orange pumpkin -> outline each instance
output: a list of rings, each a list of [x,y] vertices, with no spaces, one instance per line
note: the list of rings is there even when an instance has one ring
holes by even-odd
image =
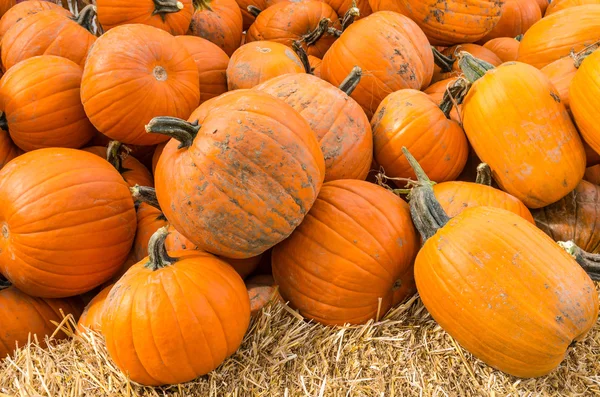
[[[133,1],[125,0],[96,0],[95,3],[97,8],[98,20],[105,31],[120,25],[131,24],[145,24],[165,31],[175,35],[182,35],[187,31],[191,21],[193,12],[193,7],[192,0],[137,0]]]
[[[331,47],[324,57],[321,67],[321,77],[335,86],[340,85],[355,66],[370,72],[365,74],[351,96],[360,104],[370,119],[381,102],[388,94],[404,88],[423,89],[429,85],[433,72],[433,55],[426,37],[416,24],[405,16],[389,11],[384,11],[372,14],[351,24]]]
[[[364,181],[350,180],[337,180],[325,183],[314,205],[302,223],[291,236],[273,249],[272,257],[273,275],[284,300],[288,301],[305,317],[327,325],[360,324],[369,320],[382,318],[390,308],[395,290],[413,281],[412,266],[419,242],[410,218],[409,207],[403,200],[384,188]]]
[[[308,55],[309,64],[313,75],[319,78],[321,78],[321,69],[322,59],[316,57],[311,55]]]
[[[155,144],[168,140],[165,136],[145,134],[144,126],[153,116],[164,115],[187,118],[194,108],[198,106],[200,98],[199,77],[198,69],[191,55],[174,37],[162,30],[145,25],[136,24],[115,27],[101,36],[91,50],[84,69],[81,90],[81,98],[87,115],[96,128],[105,135],[126,144],[149,145]]]
[[[243,19],[243,30],[247,31],[254,21],[257,16],[264,10],[274,4],[278,3],[282,1],[289,1],[287,0],[236,0],[237,3],[241,11]]]
[[[548,7],[551,0],[537,0],[538,5],[540,8],[542,15],[545,15],[545,13]]]
[[[53,10],[58,13],[70,17],[74,16],[66,9],[52,2],[44,0],[27,0],[29,1],[24,1],[17,4],[5,13],[0,20],[0,41],[9,29],[15,24],[28,16],[47,10]]]
[[[343,18],[350,10],[352,7],[356,7],[359,11],[355,19],[363,18],[371,14],[372,10],[368,0],[324,0],[329,6],[335,10],[339,18]]]
[[[256,317],[267,304],[275,300],[279,300],[280,302],[284,303],[278,291],[278,288],[272,276],[270,275],[261,275],[259,276],[255,276],[246,281],[246,288],[247,288],[250,301],[251,317]]]
[[[4,0],[0,1],[0,17],[1,17],[11,8],[15,6],[16,2],[16,0]]]
[[[484,61],[494,66],[498,66],[504,62],[493,52],[482,46],[475,44],[461,44],[446,49],[439,53],[434,52],[434,54],[436,64],[432,81],[433,83],[453,77],[457,77],[462,74],[456,58],[456,55],[461,51],[467,52],[476,58]]]
[[[600,165],[593,165],[595,166],[588,167],[585,172],[584,176],[584,180],[585,180],[592,183],[596,185],[600,185]]]
[[[243,21],[241,12],[235,0],[195,0],[195,11],[187,34],[200,37],[210,41],[218,46],[230,57],[241,44],[243,27]]]
[[[9,133],[4,130],[5,129],[0,129],[0,169],[4,167],[7,163],[22,153],[22,151],[15,145],[10,137]]]
[[[600,0],[553,0],[547,7],[544,15],[546,17],[552,14],[563,10],[568,8],[591,4],[600,4]]]
[[[525,33],[532,26],[542,18],[542,14],[539,6],[536,0],[503,0],[502,9],[502,13],[500,19],[493,29],[478,42],[482,44],[493,39],[503,37],[515,37]]]
[[[84,151],[92,153],[107,160],[121,175],[130,187],[134,187],[135,185],[148,186],[153,186],[153,179],[146,167],[133,157],[122,152],[122,145],[116,141],[112,141],[108,147],[94,146],[83,149]]]
[[[517,39],[510,37],[498,37],[500,38],[495,38],[488,41],[483,45],[485,48],[493,52],[503,62],[507,62],[516,61],[518,56],[518,52],[520,43]]]
[[[7,164],[0,172],[0,272],[19,289],[28,294],[51,298],[73,296],[90,290],[108,280],[124,262],[131,248],[136,228],[136,222],[134,206],[127,184],[111,164],[93,154],[73,149],[49,148],[25,153]]]
[[[156,166],[164,148],[165,147],[167,142],[164,142],[156,146],[154,153],[152,157],[152,171],[153,175],[155,174]]]
[[[113,282],[102,289],[86,306],[77,324],[77,333],[84,333],[89,330],[101,332],[102,325],[101,321],[104,308],[104,303],[110,291],[114,285]]]
[[[458,77],[451,77],[446,79],[438,81],[432,84],[423,91],[425,93],[439,106],[441,105],[444,99],[446,92],[458,79]],[[460,113],[461,106],[458,104],[458,110],[456,106],[453,107],[450,112],[450,118],[460,124],[461,124]]]
[[[597,122],[599,113],[597,100],[600,96],[600,50],[596,50],[584,60],[573,78],[569,89],[570,107],[576,123],[583,138],[595,153],[600,153],[600,127]],[[583,8],[583,6],[574,8]]]
[[[146,385],[176,384],[192,380],[213,370],[238,349],[250,322],[250,305],[247,291],[241,278],[229,265],[213,256],[201,251],[167,252],[164,243],[167,228],[162,228],[153,236],[150,246],[150,257],[133,266],[114,286],[106,299],[101,324],[108,351],[115,364],[134,381]]]
[[[95,130],[86,115],[80,97],[80,86],[82,78],[82,70],[78,65],[68,59],[56,56],[44,55],[27,59],[10,69],[0,80],[0,104],[8,131],[15,144],[25,151],[48,147],[59,147],[80,148],[93,137]]]

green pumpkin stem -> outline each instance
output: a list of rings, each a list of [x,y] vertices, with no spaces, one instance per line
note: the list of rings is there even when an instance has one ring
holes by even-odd
[[[404,146],[402,149],[403,153],[417,176],[418,182],[409,194],[409,200],[411,216],[415,226],[421,235],[423,243],[432,236],[450,220],[450,219],[434,195],[433,186],[434,182],[430,180],[418,162]]]
[[[479,184],[489,186],[491,186],[492,182],[492,176],[491,169],[487,163],[481,163],[477,166],[476,183]]]
[[[345,93],[350,96],[359,84],[362,77],[362,69],[358,66],[354,66],[349,74],[342,82],[339,86],[339,89]]]
[[[179,149],[184,148],[188,148],[192,145],[193,141],[201,127],[198,123],[198,120],[192,123],[178,118],[172,117],[158,116],[160,117],[154,117],[145,127],[146,132],[166,135],[179,141],[180,142]]]
[[[445,92],[439,107],[445,115],[447,119],[451,119],[450,115],[452,108],[456,105],[462,104],[463,100],[467,93],[470,87],[470,85],[464,78],[460,78],[448,87]]]
[[[559,246],[560,246],[575,259],[580,266],[584,269],[590,278],[594,281],[600,281],[600,254],[595,254],[589,253],[579,247],[572,241],[568,241],[566,242],[558,242]]]
[[[165,17],[165,14],[171,13],[175,13],[180,11],[184,8],[184,4],[178,0],[153,0],[155,8],[152,15],[160,14],[164,21]],[[194,5],[196,5],[196,1],[194,1]]]
[[[355,20],[357,18],[360,16],[360,9],[357,7],[356,0],[353,0],[351,7],[347,10],[342,19],[341,24],[341,31],[344,32]]]
[[[156,188],[144,186],[140,186],[136,184],[134,187],[130,187],[130,191],[134,200],[134,201],[147,204],[157,209],[162,211],[162,210],[158,201],[155,189]]]
[[[328,32],[329,25],[331,21],[327,18],[322,18],[319,22],[318,26],[311,32],[303,36],[301,40],[308,46],[314,45],[324,34]]]
[[[431,46],[434,58],[434,63],[440,68],[442,73],[448,73],[452,71],[456,59],[447,56],[443,54],[438,50],[435,47]]]
[[[474,57],[470,54],[464,51],[460,51],[458,55],[458,63],[459,67],[464,75],[470,83],[474,83],[476,81],[480,78],[484,76],[487,71],[496,68],[489,63],[482,60]]]
[[[306,73],[309,74],[313,74],[313,70],[312,70],[308,56],[302,44],[302,40],[295,40],[292,44],[292,48],[297,55],[301,61]]]
[[[521,34],[517,36],[516,35],[515,40],[516,40],[520,42],[522,41],[524,35],[522,34]]]
[[[97,9],[95,5],[89,4],[82,9],[77,16],[72,18],[75,21],[81,26],[93,34],[94,26],[93,20],[97,13]]]
[[[256,18],[262,11],[262,10],[257,7],[253,5],[249,5],[248,7],[247,5],[247,11]]]
[[[145,265],[145,267],[153,271],[155,271],[175,263],[179,260],[168,255],[166,248],[165,242],[168,235],[168,226],[163,226],[156,231],[151,237],[148,244],[148,250],[149,256],[148,261]]]
[[[4,131],[8,132],[8,125],[6,115],[5,113],[0,111],[0,129],[4,130]]]

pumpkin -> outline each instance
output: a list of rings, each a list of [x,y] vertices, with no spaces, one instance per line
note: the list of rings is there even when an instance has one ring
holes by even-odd
[[[493,52],[482,46],[475,44],[463,44],[451,47],[450,47],[442,51],[441,53],[434,49],[434,56],[436,64],[432,81],[433,83],[453,77],[457,77],[462,74],[456,58],[456,55],[461,51],[467,52],[476,58],[484,61],[494,66],[498,66],[504,62]]]
[[[452,77],[435,82],[428,87],[422,92],[427,94],[438,106],[441,105],[445,97],[446,92],[458,79],[458,77]],[[452,108],[450,112],[450,118],[460,124],[461,124],[460,113],[459,111],[462,106],[459,105]]]
[[[0,169],[10,161],[23,153],[13,142],[10,137],[9,133],[4,130],[5,129],[0,129]]]
[[[484,43],[495,38],[506,37],[515,37],[525,33],[530,27],[542,18],[542,14],[539,6],[536,0],[503,0],[502,9],[502,13],[500,19],[490,32],[480,39],[479,43]]]
[[[165,147],[167,142],[164,142],[156,146],[154,153],[152,157],[152,171],[153,175],[155,174],[156,166],[164,148]]]
[[[358,15],[356,15],[355,19],[363,18],[371,14],[372,10],[368,0],[325,0],[324,2],[328,4],[337,14],[339,18],[343,18],[351,9],[352,7],[356,7],[358,10]]]
[[[592,183],[596,185],[600,185],[600,165],[596,165],[587,168],[584,175],[584,180],[585,180]]]
[[[225,257],[240,259],[259,255],[290,235],[310,209],[320,189],[325,173],[324,160],[316,136],[306,121],[291,106],[263,92],[252,90],[238,90],[212,100],[215,105],[202,120],[192,116],[191,120],[200,122],[203,126],[171,118],[155,118],[146,127],[149,132],[165,134],[175,137],[165,147],[157,164],[155,178],[156,194],[166,217],[172,225],[201,249]]]
[[[435,321],[469,352],[489,365],[511,375],[524,378],[542,376],[554,370],[564,358],[571,343],[582,339],[596,322],[598,314],[598,295],[592,281],[575,260],[534,225],[517,214],[500,208],[481,206],[468,208],[450,220],[435,198],[432,187],[422,170],[418,170],[420,185],[412,190],[410,204],[414,222],[423,237],[424,243],[416,258],[414,272],[417,288],[423,303]],[[418,164],[413,158],[411,162],[418,169]]]
[[[8,10],[0,19],[0,41],[9,29],[15,24],[24,18],[42,11],[49,10],[53,10],[56,12],[65,16],[73,16],[68,10],[54,3],[43,0],[27,0],[29,1],[24,1],[17,4]]]
[[[341,29],[341,25],[336,12],[327,3],[315,0],[306,0],[301,2],[281,2],[273,5],[260,13],[248,30],[246,38],[246,43],[257,41],[271,41],[280,43],[291,47],[293,42],[297,40],[301,41],[308,54],[322,58],[337,38],[328,32],[328,28]]]
[[[524,34],[519,47],[518,61],[530,64],[537,68],[541,68],[558,59],[567,56],[572,52],[578,52],[600,39],[600,4],[596,5],[588,5],[569,8],[555,13],[542,19],[535,24]]]
[[[212,42],[218,46],[229,56],[241,45],[243,26],[243,21],[241,12],[235,0],[194,0],[195,6],[195,11],[187,34],[201,37]]]
[[[307,120],[311,128],[317,135],[325,160],[325,182],[337,179],[366,179],[373,158],[373,139],[369,121],[361,107],[343,91],[316,77],[308,74],[288,74],[271,79],[254,88],[268,93],[292,106],[297,111]],[[350,78],[358,80],[362,77],[358,72]],[[354,82],[351,86],[358,83]]]
[[[123,154],[121,142],[113,141],[106,147],[93,146],[83,149],[84,151],[92,153],[107,160],[121,175],[130,187],[134,187],[135,185],[148,186],[153,186],[153,179],[146,167],[133,157],[124,153]]]
[[[48,147],[57,147],[80,148],[93,137],[95,130],[86,115],[80,97],[80,87],[82,76],[82,70],[78,65],[68,59],[56,56],[44,55],[27,59],[10,69],[0,80],[0,105],[3,122],[15,144],[24,151],[28,151]]]
[[[102,327],[101,320],[104,308],[104,303],[110,291],[114,285],[113,282],[102,289],[86,306],[77,323],[77,333],[84,333],[90,330],[100,332]]]
[[[13,353],[16,348],[26,346],[30,337],[37,337],[40,346],[46,346],[46,337],[53,335],[53,339],[64,339],[68,337],[62,330],[55,333],[56,327],[55,323],[61,323],[63,316],[60,311],[66,316],[71,314],[76,321],[81,313],[83,305],[80,298],[54,299],[46,299],[33,297],[26,294],[13,286],[2,286],[0,290],[0,318],[9,319],[2,322],[2,327],[0,331],[0,360]]]
[[[48,148],[25,153],[12,161],[0,170],[0,272],[19,289],[28,294],[41,297],[54,298],[72,296],[88,291],[108,280],[124,262],[131,248],[136,228],[136,222],[134,206],[127,184],[111,164],[95,155],[74,149]]]
[[[82,67],[85,63],[88,53],[97,38],[87,29],[91,29],[91,21],[94,16],[94,6],[90,5],[83,10],[75,20],[53,10],[42,11],[27,17],[12,26],[5,34],[2,39],[1,54],[2,66],[4,71],[8,70],[21,61],[40,55],[55,55],[69,59]],[[66,41],[70,44],[65,45]]]
[[[167,233],[165,228],[160,228],[150,242],[150,256],[132,267],[114,286],[106,299],[101,324],[108,351],[115,364],[135,382],[155,386],[186,382],[212,371],[237,350],[242,341],[250,321],[250,308],[248,294],[242,279],[229,265],[210,254],[200,251],[167,252],[164,243]]]
[[[199,103],[200,97],[198,68],[189,52],[171,35],[159,29],[140,24],[117,26],[102,35],[91,50],[84,69],[81,90],[81,97],[86,113],[94,126],[105,135],[126,144],[151,145],[166,141],[166,136],[145,134],[144,126],[153,116],[164,115],[187,118]]]
[[[466,2],[462,0],[447,0],[443,1],[433,0],[369,0],[372,10],[377,11],[389,10],[405,15],[417,23],[426,35],[431,45],[449,46],[455,44],[475,42],[489,33],[500,20],[502,9],[502,2],[495,0],[479,0]]]
[[[495,38],[488,41],[483,45],[485,48],[493,52],[503,62],[507,62],[516,61],[518,56],[518,51],[520,43],[517,39],[509,37],[498,37],[500,38]]]
[[[176,40],[183,45],[193,58],[198,69],[199,74],[200,96],[200,103],[227,92],[226,70],[229,62],[229,58],[225,52],[215,44],[209,41],[199,37],[189,36],[177,36]]]
[[[308,55],[309,64],[313,75],[319,78],[321,78],[321,69],[322,59],[316,57],[311,55]]]
[[[0,17],[1,17],[11,8],[15,6],[16,2],[16,0],[4,0],[0,1]]]
[[[127,0],[96,0],[96,4],[98,16],[98,20],[105,31],[120,25],[131,24],[144,24],[157,28],[175,35],[181,35],[186,33],[190,24],[192,18],[193,10],[192,0],[135,0],[134,2]]]
[[[584,60],[573,78],[569,89],[570,107],[575,121],[584,140],[596,153],[600,153],[600,129],[596,120],[599,114],[597,103],[600,93],[600,50],[596,50]]]
[[[277,285],[271,275],[258,275],[260,276],[255,276],[246,281],[246,289],[247,287],[250,303],[251,317],[256,317],[268,303],[277,300],[283,303],[283,300],[279,294]]]
[[[227,81],[229,90],[243,89],[248,89],[253,87],[274,77],[289,73],[304,73],[305,69],[299,57],[295,54],[291,48],[279,43],[264,41],[256,41],[246,44],[237,49],[232,55],[226,71]]]
[[[600,164],[600,154],[593,150],[587,142],[583,141],[584,148],[586,155],[586,166],[589,167],[599,164]]]
[[[537,0],[538,5],[540,8],[542,15],[545,15],[545,13],[551,1],[552,0]]]
[[[464,132],[459,124],[449,119],[433,100],[426,94],[420,91],[406,89],[397,91],[387,96],[381,103],[371,122],[373,133],[374,156],[375,160],[384,170],[386,175],[393,178],[414,178],[415,174],[407,160],[402,153],[402,146],[408,147],[422,164],[424,168],[434,181],[439,182],[455,179],[461,172],[466,162],[468,153],[468,143]]]
[[[404,88],[423,89],[429,85],[433,72],[433,55],[426,37],[416,24],[405,16],[389,11],[385,11],[372,14],[351,24],[331,47],[324,57],[321,67],[321,78],[338,87],[356,65],[366,72],[351,96],[363,107],[367,117],[371,118],[381,102],[388,94]]]
[[[491,65],[485,66],[465,53],[461,61],[472,85],[463,101],[462,108],[463,127],[472,146],[480,159],[490,166],[495,180],[501,188],[519,199],[529,208],[540,208],[559,200],[575,188],[583,176],[586,164],[585,153],[580,137],[555,89],[544,74],[532,66],[518,62],[506,63],[491,69]]]
[[[314,205],[302,223],[291,236],[273,249],[272,257],[273,275],[283,299],[287,301],[305,317],[326,325],[361,324],[371,319],[377,320],[383,317],[391,306],[395,290],[412,282],[412,266],[419,242],[411,222],[408,205],[401,199],[386,189],[368,182],[355,180],[338,180],[325,183]]]
[[[243,30],[247,31],[254,21],[257,16],[264,10],[274,4],[278,3],[282,1],[289,1],[287,0],[236,0],[237,3],[241,11],[243,19]]]
[[[575,7],[583,5],[596,4],[600,4],[600,0],[553,0],[547,7],[544,15],[546,17],[552,14],[563,10],[568,8]]]

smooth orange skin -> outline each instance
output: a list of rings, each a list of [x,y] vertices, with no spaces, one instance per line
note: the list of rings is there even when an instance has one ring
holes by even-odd
[[[406,147],[417,160],[432,181],[441,182],[454,179],[460,174],[466,163],[468,152],[468,143],[464,132],[458,123],[452,120],[448,120],[441,110],[427,94],[414,90],[401,90],[391,94],[384,99],[371,122],[373,133],[374,155],[375,160],[384,170],[386,175],[390,177],[409,178],[416,179],[415,174],[402,152],[402,147]]]
[[[572,241],[585,251],[593,253],[600,253],[600,186],[583,179],[574,191],[570,192],[566,197],[546,207],[533,211],[533,215],[539,228],[556,241]]]
[[[325,164],[316,136],[306,121],[290,106],[266,93],[253,90],[241,90],[228,93],[212,100],[213,107],[205,118],[199,119],[193,115],[189,121],[199,120],[202,126],[190,148],[177,149],[179,142],[171,140],[165,147],[156,166],[155,183],[158,200],[168,221],[186,237],[203,250],[225,257],[241,259],[259,255],[284,239],[297,227],[311,207],[324,180]]]
[[[385,10],[393,11],[405,15],[415,21],[423,31],[432,45],[440,45],[447,46],[455,44],[474,42],[480,39],[490,32],[500,19],[502,2],[497,0],[447,0],[443,1],[433,0],[369,0],[373,12]]]
[[[218,46],[230,57],[241,44],[243,28],[243,21],[242,14],[235,0],[202,0],[203,5],[194,12],[190,26],[187,34],[200,37],[210,41]]]
[[[154,187],[154,182],[152,176],[145,166],[137,159],[129,155],[124,155],[122,159],[122,168],[125,170],[120,174],[130,187],[137,185],[142,186]],[[107,148],[100,146],[94,146],[82,149],[87,152],[94,154],[105,159],[107,158]]]
[[[250,5],[257,7],[260,11],[265,10],[272,5],[284,1],[289,1],[287,0],[236,0],[237,3],[241,11],[243,19],[243,31],[247,31],[252,24],[255,20],[254,15],[250,14],[246,8]]]
[[[271,301],[278,300],[283,303],[285,303],[279,294],[276,286],[268,285],[248,285],[247,289],[250,301],[251,317],[255,317],[259,315],[264,307]]]
[[[502,11],[500,19],[493,29],[478,42],[483,43],[496,38],[505,37],[515,37],[525,33],[530,27],[542,18],[542,14],[539,6],[536,0],[503,0]]]
[[[407,17],[388,11],[375,13],[352,24],[347,28],[342,36],[336,40],[324,57],[321,67],[321,77],[335,86],[339,86],[348,75],[354,66],[359,66],[364,72],[360,82],[351,95],[363,108],[370,119],[381,102],[388,94],[404,88],[423,89],[430,84],[433,73],[433,55],[426,37],[416,24]]]
[[[566,109],[559,99],[558,93],[544,74],[530,65],[518,62],[504,64],[489,71],[474,83],[464,100],[462,109],[463,126],[468,138],[478,157],[489,165],[495,180],[501,188],[519,199],[529,208],[539,208],[559,200],[576,187],[583,177],[586,164],[585,151],[578,133]],[[519,95],[514,95],[516,89]]]
[[[494,66],[498,66],[504,62],[492,51],[478,44],[462,44],[450,47],[442,51],[443,54],[450,57],[455,58],[459,51],[466,51],[474,57],[490,63]],[[453,77],[459,77],[462,73],[457,60],[453,65],[452,72],[442,73],[440,69],[437,65],[434,68],[434,73],[432,81],[433,83]]]
[[[9,133],[1,129],[0,130],[0,169],[4,167],[7,163],[18,156],[23,153],[21,149],[16,146],[11,139]]]
[[[588,167],[585,172],[584,176],[584,180],[585,180],[592,183],[596,185],[600,185],[600,165],[593,165],[595,166]]]
[[[305,73],[305,69],[298,57],[291,48],[279,43],[264,41],[255,41],[242,46],[233,53],[226,71],[228,87],[229,90],[245,89],[249,89],[272,78],[285,74],[292,73]]]
[[[477,183],[457,181],[450,181],[437,184],[433,186],[435,196],[448,216],[452,218],[456,216],[468,208],[480,206],[487,206],[504,209],[520,216],[533,224],[534,220],[530,211],[520,200],[509,194],[493,187]]]
[[[600,4],[600,0],[553,0],[548,6],[545,12],[544,16],[546,17],[552,14],[563,10],[568,8],[575,7],[583,5],[596,4]]]
[[[583,143],[586,155],[586,167],[591,167],[595,165],[600,164],[600,154],[593,150],[585,140],[583,140]]]
[[[569,88],[570,106],[572,114],[583,139],[596,153],[600,153],[600,127],[597,121],[600,112],[598,108],[598,98],[600,98],[600,50],[596,50],[584,60],[573,78]]]
[[[275,4],[260,13],[247,32],[246,43],[257,41],[268,41],[277,42],[291,47],[295,40],[301,40],[303,36],[315,30],[321,19],[327,18],[332,22],[328,25],[340,31],[341,25],[336,11],[325,2],[314,0],[305,0],[301,2],[283,2]],[[312,45],[305,47],[307,54],[322,58],[337,38],[326,33]]]
[[[357,179],[364,180],[368,173],[373,157],[373,137],[369,121],[361,107],[350,97],[336,87],[314,76],[306,74],[288,74],[271,79],[254,88],[268,93],[290,105],[307,120],[311,128],[315,132],[325,159],[325,182],[338,179]]]
[[[312,70],[312,74],[317,77],[321,79],[321,71],[322,59],[315,57],[316,56],[309,55],[308,57],[310,66]]]
[[[194,59],[199,73],[200,97],[200,103],[227,92],[226,70],[229,62],[229,56],[219,47],[215,44],[207,40],[200,37],[190,36],[177,36],[176,40],[182,44]]]
[[[113,287],[115,283],[111,283],[102,289],[86,306],[77,323],[77,332],[81,334],[87,332],[89,330],[101,332],[102,325],[101,321],[104,308],[104,303],[110,291]]]
[[[152,235],[160,228],[168,224],[161,211],[145,203],[141,203],[138,207],[136,212],[137,220],[137,230],[132,249],[133,257],[136,263],[148,256],[148,244]]]
[[[415,262],[415,277],[419,294],[425,306],[437,323],[468,351],[491,366],[513,376],[525,378],[542,376],[556,368],[563,359],[570,344],[583,338],[596,322],[598,314],[598,296],[593,282],[571,256],[535,226],[512,212],[492,207],[474,207],[466,210],[453,218],[432,237],[427,240],[419,252]]]
[[[41,0],[28,0],[20,3],[11,8],[4,14],[0,20],[0,41],[9,29],[15,24],[24,18],[42,11],[49,10],[53,10],[61,15],[72,17],[73,15],[66,9],[52,2]]]
[[[178,0],[184,5],[183,9],[175,13],[153,14],[156,8],[153,0],[96,0],[97,13],[99,21],[105,31],[112,29],[117,26],[128,24],[142,24],[151,26],[162,30],[174,35],[182,35],[186,33],[192,19],[193,9],[192,0]]]
[[[248,294],[242,279],[229,265],[213,256],[202,251],[182,251],[168,253],[179,259],[174,264],[155,271],[145,268],[146,258],[134,266],[114,285],[105,302],[102,323],[102,332],[105,337],[109,353],[115,364],[135,382],[153,386],[182,383],[206,374],[215,369],[240,346],[250,321],[250,307]]]
[[[516,61],[518,56],[518,51],[520,42],[514,38],[510,37],[499,37],[490,40],[486,42],[483,46],[487,49],[495,53],[497,57],[501,59],[502,62],[507,62]]]
[[[1,0],[0,3],[0,17],[1,17],[11,8],[15,6],[16,2],[16,0]]]
[[[561,101],[567,109],[570,109],[569,92],[569,88],[572,80],[578,70],[575,65],[575,60],[570,56],[566,56],[555,61],[547,65],[540,69],[549,79],[556,89],[560,97]]]
[[[198,106],[200,99],[199,74],[195,61],[182,44],[169,34],[159,29],[139,24],[116,27],[102,35],[91,50],[84,69],[81,90],[81,97],[86,113],[94,126],[103,134],[126,144],[149,145],[157,144],[169,140],[166,136],[146,133],[145,126],[154,116],[169,116],[185,118]],[[152,71],[160,65],[166,72],[166,80],[158,80]]]
[[[82,70],[78,65],[68,59],[55,56],[44,55],[27,59],[9,70],[0,81],[0,107],[6,115],[9,132],[14,143],[24,151],[50,147],[80,148],[93,137],[95,130],[86,115],[80,97],[80,87],[82,76]]]
[[[154,153],[152,157],[152,172],[153,176],[155,174],[156,166],[164,148],[168,142],[164,142],[156,146]]]
[[[435,82],[422,91],[425,93],[439,106],[442,102],[446,91],[450,86],[458,80],[458,77],[452,77]],[[460,124],[461,122],[459,111],[462,105],[458,105],[458,111],[456,106],[453,107],[450,113],[450,118]]]
[[[395,283],[400,279],[400,286],[410,285],[412,281],[412,265],[420,243],[412,223],[408,204],[390,191],[369,182],[353,180],[338,180],[325,183],[317,200],[306,218],[290,237],[273,249],[272,256],[273,275],[283,299],[299,310],[303,316],[326,325],[361,324],[378,316],[382,318],[392,305]]]
[[[108,280],[121,266],[129,253],[136,230],[136,219],[133,201],[127,184],[116,170],[106,161],[93,154],[73,149],[51,148],[26,153],[13,160],[0,171],[0,227],[3,231],[0,235],[0,272],[19,289],[34,296],[53,298],[72,296],[86,292]]]
[[[24,293],[13,286],[0,290],[0,318],[5,319],[0,330],[0,360],[13,353],[17,345],[21,347],[26,346],[31,332],[31,340],[36,335],[41,346],[45,346],[46,336],[52,335],[57,328],[52,322],[60,323],[63,319],[61,311],[66,315],[72,314],[76,322],[83,309],[83,303],[79,297],[63,299],[51,299],[35,298]],[[64,339],[68,336],[62,331],[55,334],[54,339]]]
[[[556,60],[569,55],[572,51],[576,53],[600,39],[600,4],[569,8],[555,13],[540,20],[529,29],[522,38],[519,48],[518,61],[527,63],[537,68],[541,68]]]
[[[549,5],[550,1],[551,0],[537,0],[538,5],[540,8],[542,15],[545,15],[545,13]]]
[[[47,10],[31,15],[12,26],[5,34],[2,39],[1,53],[2,65],[4,71],[8,70],[21,61],[38,55],[56,55],[70,60],[83,67],[90,49],[96,40],[95,36],[76,22],[65,15],[52,10]]]

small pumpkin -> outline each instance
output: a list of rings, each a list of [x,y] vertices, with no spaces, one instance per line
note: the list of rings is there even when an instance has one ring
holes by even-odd
[[[278,288],[272,276],[270,275],[262,275],[258,276],[255,276],[246,281],[246,288],[247,288],[250,301],[251,317],[255,317],[258,316],[265,306],[272,301],[278,300],[283,303],[284,303],[278,291]]]
[[[573,78],[569,88],[570,107],[575,121],[583,139],[596,153],[600,153],[600,127],[597,122],[598,116],[600,112],[597,105],[597,100],[600,96],[600,50],[596,50],[584,60]]]
[[[194,0],[195,11],[187,34],[204,38],[220,47],[228,56],[232,55],[236,49],[240,47],[242,41],[243,23],[242,14],[235,0]]]
[[[537,0],[538,5],[540,8],[542,15],[545,15],[545,13],[551,1],[552,0]]]
[[[12,7],[4,14],[0,20],[0,41],[8,30],[15,24],[28,16],[47,10],[52,10],[67,17],[73,17],[73,15],[66,9],[52,2],[44,0],[27,0],[19,3]]]
[[[101,321],[104,308],[104,303],[110,291],[114,285],[113,282],[102,289],[85,307],[77,324],[77,332],[81,334],[90,331],[88,330],[100,332],[102,327]]]
[[[313,75],[319,78],[321,78],[321,69],[322,59],[316,57],[311,55],[308,55],[309,64]]]
[[[146,167],[133,157],[125,153],[122,144],[117,141],[112,141],[107,147],[95,146],[82,149],[85,151],[94,154],[107,160],[121,175],[130,187],[133,187],[137,185],[146,186],[153,186],[153,179]]]
[[[587,168],[584,175],[584,180],[585,180],[592,183],[596,185],[600,185],[600,165],[596,165]]]
[[[166,227],[156,232],[149,245],[150,256],[129,269],[111,290],[105,302],[101,323],[108,351],[115,364],[135,382],[153,386],[182,383],[206,374],[215,369],[240,346],[250,321],[250,307],[248,294],[242,279],[228,264],[205,252],[195,251],[167,252],[164,243],[167,234]]]
[[[457,61],[456,55],[461,51],[467,52],[476,58],[484,61],[494,66],[499,66],[503,62],[496,54],[482,46],[475,44],[463,44],[447,48],[441,52],[433,49],[436,66],[435,67],[432,82],[436,82],[450,78],[460,76],[462,73]]]
[[[544,16],[546,17],[552,14],[563,10],[568,8],[591,4],[600,4],[600,0],[553,0],[546,9]]]
[[[488,41],[483,45],[483,47],[493,52],[503,62],[509,62],[516,61],[518,57],[518,52],[520,41],[514,38],[510,37],[498,37],[500,38],[495,38]]]
[[[15,145],[10,137],[9,133],[4,130],[5,129],[0,129],[0,169],[10,161],[18,156],[23,153],[22,150]]]
[[[482,38],[478,42],[483,44],[492,39],[503,37],[515,37],[525,33],[532,26],[542,18],[541,10],[536,0],[504,0],[502,6],[501,16],[498,22],[489,33]]]

